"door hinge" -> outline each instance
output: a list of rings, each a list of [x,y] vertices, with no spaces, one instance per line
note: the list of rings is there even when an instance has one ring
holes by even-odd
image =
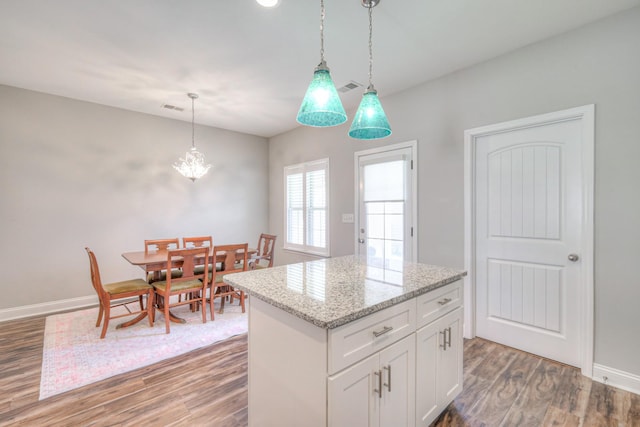
[[[411,227],[410,232],[410,236],[413,237],[413,227]]]
[[[414,167],[413,164],[413,160],[410,161],[410,167],[412,171]]]

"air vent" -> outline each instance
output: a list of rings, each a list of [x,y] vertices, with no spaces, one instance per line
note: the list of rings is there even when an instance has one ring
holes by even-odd
[[[168,104],[164,104],[160,107],[167,109],[173,110],[181,112],[184,111],[184,108],[175,106],[173,105]]]
[[[350,82],[343,86],[337,89],[340,92],[344,93],[363,86],[362,84],[352,81],[350,81]]]

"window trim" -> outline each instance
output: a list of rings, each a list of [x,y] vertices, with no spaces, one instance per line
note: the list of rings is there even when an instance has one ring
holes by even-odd
[[[329,158],[322,159],[286,166],[283,171],[284,203],[283,217],[284,227],[284,238],[283,249],[323,257],[330,257],[330,169]],[[324,170],[325,174],[325,199],[326,203],[325,230],[325,238],[326,248],[307,245],[307,213],[306,190],[306,183],[307,173],[317,170]],[[288,196],[287,177],[292,174],[303,172],[303,244],[290,243],[288,240]]]

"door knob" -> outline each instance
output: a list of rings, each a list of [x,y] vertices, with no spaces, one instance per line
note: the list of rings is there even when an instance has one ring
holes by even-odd
[[[576,254],[569,254],[568,256],[568,260],[572,262],[575,262],[579,260],[579,256]]]

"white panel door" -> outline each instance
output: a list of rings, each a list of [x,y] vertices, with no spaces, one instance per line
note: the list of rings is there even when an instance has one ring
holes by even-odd
[[[583,212],[581,139],[582,129],[580,120],[567,120],[489,134],[476,139],[475,177],[476,203],[475,235],[476,269],[476,332],[478,336],[575,366],[580,366],[581,359],[580,336],[580,253]]]

